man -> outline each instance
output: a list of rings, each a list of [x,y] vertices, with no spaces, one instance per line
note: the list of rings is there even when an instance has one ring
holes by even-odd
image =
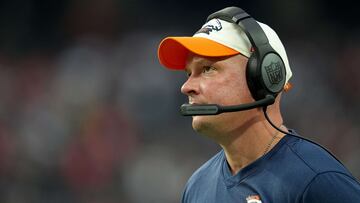
[[[189,104],[182,107],[182,114],[193,116],[192,126],[194,130],[212,139],[221,146],[222,150],[203,165],[192,175],[187,184],[181,202],[188,203],[281,203],[360,202],[360,184],[340,162],[325,149],[314,143],[298,136],[293,130],[289,130],[283,125],[283,121],[280,111],[280,100],[282,91],[288,89],[292,74],[284,47],[277,35],[270,27],[262,23],[257,22],[241,9],[236,7],[230,7],[214,13],[208,17],[206,24],[192,37],[167,37],[159,45],[158,54],[160,63],[169,69],[186,71],[188,78],[181,88],[182,93],[188,96]]]

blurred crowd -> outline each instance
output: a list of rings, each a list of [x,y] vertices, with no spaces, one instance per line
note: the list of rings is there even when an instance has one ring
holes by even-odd
[[[210,8],[197,5],[188,8],[189,17],[178,16],[186,7],[173,8],[170,3],[135,1],[98,0],[84,1],[80,0],[51,2],[39,0],[17,0],[0,2],[1,19],[0,46],[0,203],[52,202],[87,203],[165,203],[178,202],[187,179],[193,171],[220,149],[216,144],[192,131],[190,118],[181,117],[178,111],[179,106],[187,100],[180,92],[180,86],[186,77],[184,73],[165,70],[157,61],[157,47],[161,39],[168,35],[192,35],[202,24],[209,13],[230,5],[217,3]],[[360,24],[344,24],[342,20],[325,19],[326,9],[309,1],[293,5],[286,1],[277,0],[271,7],[264,5],[258,8],[260,20],[277,30],[285,45],[293,72],[293,89],[283,95],[283,111],[285,124],[303,136],[316,141],[330,150],[347,166],[356,177],[360,179],[360,79],[360,68]],[[241,6],[257,18],[255,2]],[[271,13],[267,9],[284,12]],[[153,8],[152,12],[146,12],[146,8]],[[311,19],[313,24],[306,24]]]

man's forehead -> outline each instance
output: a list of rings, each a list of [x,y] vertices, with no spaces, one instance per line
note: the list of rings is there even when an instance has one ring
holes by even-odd
[[[186,65],[193,63],[194,64],[200,64],[205,62],[209,62],[210,60],[208,58],[198,55],[191,53],[189,53],[186,59]]]

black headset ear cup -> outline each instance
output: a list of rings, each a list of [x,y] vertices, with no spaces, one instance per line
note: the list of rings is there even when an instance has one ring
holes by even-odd
[[[259,91],[260,90],[262,89],[260,83],[259,83],[257,78],[259,74],[260,70],[259,69],[259,61],[256,55],[253,53],[249,58],[247,63],[246,70],[246,74],[247,84],[251,94],[254,99],[256,100],[264,98]]]
[[[280,56],[274,52],[270,52],[260,59],[254,54],[249,57],[246,70],[247,83],[250,91],[254,99],[257,100],[262,99],[266,97],[266,95],[271,95],[276,97],[279,92],[281,92],[285,84],[285,77],[286,73],[285,66]]]
[[[277,94],[282,91],[283,88],[285,84],[286,77],[286,71],[284,63],[281,58],[277,53],[271,52],[265,55],[262,60],[261,67],[261,83],[263,84],[264,88],[268,94],[272,94],[276,97]]]

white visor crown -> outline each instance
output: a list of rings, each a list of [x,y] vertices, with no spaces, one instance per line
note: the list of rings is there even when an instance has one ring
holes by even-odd
[[[216,18],[211,20],[204,24],[200,30],[193,35],[193,37],[200,37],[208,39],[214,41],[237,51],[246,57],[250,57],[252,45],[245,32],[241,29],[242,28],[234,23],[232,23],[219,19]],[[263,30],[267,37],[272,48],[279,54],[283,61],[285,65],[286,71],[286,84],[292,76],[292,74],[289,63],[285,49],[281,41],[275,31],[267,25],[260,22],[258,22],[260,26]]]

